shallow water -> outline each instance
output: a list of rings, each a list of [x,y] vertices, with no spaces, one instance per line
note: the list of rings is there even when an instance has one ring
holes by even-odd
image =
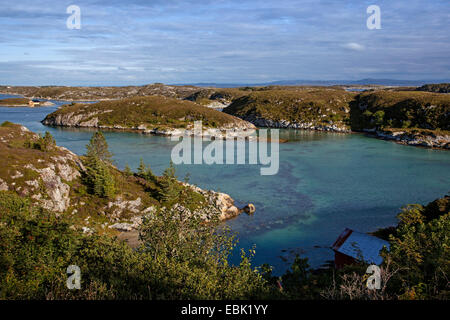
[[[369,232],[395,223],[400,207],[409,203],[425,204],[446,194],[450,188],[450,152],[410,147],[367,137],[359,134],[343,134],[288,130],[282,130],[279,137],[289,139],[288,143],[280,144],[280,169],[278,174],[273,176],[260,176],[260,165],[177,165],[177,173],[180,179],[189,172],[191,177],[190,181],[203,188],[208,188],[228,193],[241,205],[251,202],[258,208],[253,216],[244,215],[227,222],[239,235],[240,247],[249,248],[256,243],[255,264],[269,263],[275,267],[275,273],[283,272],[287,265],[280,257],[291,259],[294,253],[301,253],[309,258],[314,267],[334,258],[329,247],[346,226],[362,232]],[[143,135],[134,133],[105,132],[106,137],[118,168],[124,168],[127,163],[132,169],[137,167],[141,157],[150,165],[155,173],[160,174],[168,165],[172,148],[176,143],[165,137]],[[20,123],[37,132],[50,131],[59,145],[66,147],[79,154],[83,153],[92,134],[92,130],[45,127],[39,122],[49,113],[55,110],[57,106],[37,108],[0,108],[0,122],[9,121]]]

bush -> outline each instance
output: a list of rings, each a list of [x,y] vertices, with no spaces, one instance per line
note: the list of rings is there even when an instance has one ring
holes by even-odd
[[[0,298],[5,299],[239,299],[262,298],[266,296],[268,290],[261,276],[251,267],[249,258],[244,256],[240,266],[235,267],[227,265],[227,257],[233,242],[228,234],[211,232],[212,228],[206,227],[198,232],[190,229],[197,225],[187,222],[179,229],[167,210],[167,215],[155,214],[155,219],[147,222],[141,233],[144,241],[142,247],[137,250],[131,249],[127,244],[109,236],[86,235],[73,226],[74,221],[64,215],[58,217],[54,214],[30,204],[29,200],[8,192],[0,191],[0,209],[2,213],[0,217]],[[73,264],[81,268],[81,290],[68,290],[66,286],[67,275],[66,268]],[[159,234],[166,235],[162,239],[158,238]]]
[[[44,136],[39,135],[38,141],[34,140],[26,141],[25,143],[25,147],[34,149],[44,151],[44,152],[51,151],[55,148],[56,144],[55,140],[51,134],[47,131],[46,131]]]

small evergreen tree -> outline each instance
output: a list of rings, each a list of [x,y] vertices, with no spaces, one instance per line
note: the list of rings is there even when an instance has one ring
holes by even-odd
[[[130,176],[134,175],[133,174],[133,173],[131,169],[127,163],[124,170],[124,174],[129,177]]]
[[[49,133],[51,132],[46,131],[44,136],[42,139],[42,145],[44,150],[47,151],[52,150],[56,145],[56,143],[54,137]]]
[[[156,177],[151,170],[150,166],[145,165],[145,164],[142,158],[140,160],[140,164],[138,168],[137,175],[149,181],[156,181]]]
[[[87,150],[86,156],[89,157],[98,157],[100,160],[111,163],[111,159],[112,155],[108,149],[108,145],[104,136],[101,132],[97,131],[99,132],[94,133],[90,140],[89,144],[86,146]]]
[[[108,146],[101,132],[97,132],[93,136],[87,146],[87,152],[84,162],[86,170],[83,180],[88,187],[91,193],[101,197],[110,198],[114,196],[116,192],[115,180],[110,170],[111,155],[108,149]]]
[[[180,193],[180,189],[175,174],[175,168],[171,160],[169,168],[164,171],[160,185],[161,189],[160,198],[162,202],[169,204],[174,204],[178,199]]]
[[[137,170],[137,174],[140,176],[144,176],[146,171],[146,166],[142,158],[140,158],[140,162],[139,166]]]

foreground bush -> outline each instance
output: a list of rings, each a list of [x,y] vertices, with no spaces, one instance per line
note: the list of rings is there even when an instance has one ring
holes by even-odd
[[[137,250],[132,249],[124,243],[108,236],[85,235],[74,227],[69,218],[51,213],[31,205],[29,201],[14,194],[1,191],[0,199],[0,299],[238,299],[263,298],[267,293],[267,288],[262,278],[250,265],[250,261],[244,256],[240,266],[234,267],[227,265],[226,258],[233,241],[225,234],[218,234],[209,232],[191,233],[190,241],[176,241],[179,255],[172,255],[166,250],[154,250],[155,246],[148,242],[153,237],[142,231],[143,246]],[[81,290],[68,290],[66,286],[67,275],[66,270],[69,265],[78,265],[81,270]],[[192,250],[196,250],[203,245],[205,254],[195,255]],[[174,234],[171,224],[167,233],[173,236]],[[153,222],[147,222],[146,226],[150,226]],[[160,219],[155,215],[156,222]]]

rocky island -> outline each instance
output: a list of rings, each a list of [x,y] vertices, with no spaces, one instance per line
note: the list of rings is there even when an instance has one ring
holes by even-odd
[[[8,98],[6,99],[0,99],[0,107],[27,107],[46,106],[50,106],[55,105],[51,102],[47,101],[42,102],[40,101],[35,101],[24,98]]]
[[[195,134],[191,130],[195,121],[201,121],[204,128],[203,134],[214,135],[217,130],[221,131],[231,129],[238,132],[242,130],[255,129],[254,125],[238,118],[200,105],[193,102],[159,96],[150,96],[146,97],[136,97],[110,101],[104,101],[92,104],[86,104],[80,103],[63,106],[49,115],[41,122],[46,125],[76,127],[87,127],[118,130],[132,130],[144,133],[167,135],[186,135]]]

